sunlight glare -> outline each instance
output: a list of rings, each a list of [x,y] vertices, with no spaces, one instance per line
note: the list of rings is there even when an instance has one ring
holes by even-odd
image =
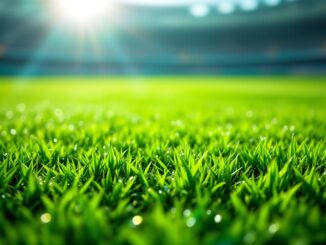
[[[54,0],[57,7],[63,17],[68,20],[77,24],[87,24],[95,22],[105,15],[107,7],[107,1],[103,0]]]

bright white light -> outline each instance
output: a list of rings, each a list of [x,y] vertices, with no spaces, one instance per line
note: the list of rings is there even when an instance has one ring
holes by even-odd
[[[239,2],[240,5],[243,10],[247,11],[251,11],[257,9],[258,5],[258,4],[257,0],[243,0]]]
[[[204,4],[197,4],[193,5],[190,9],[190,13],[195,17],[204,17],[208,15],[210,10],[208,6]]]
[[[225,14],[230,14],[235,11],[235,5],[233,1],[229,1],[221,0],[218,3],[217,8],[220,13]]]
[[[60,15],[66,19],[72,22],[79,24],[86,24],[97,20],[104,15],[107,8],[107,1],[103,0],[53,0],[57,6]]]

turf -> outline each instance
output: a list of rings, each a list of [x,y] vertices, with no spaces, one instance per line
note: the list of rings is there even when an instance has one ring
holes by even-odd
[[[227,78],[204,77],[74,78],[52,78],[25,79],[2,78],[0,84],[0,244],[304,244],[326,244],[326,238],[326,191],[326,150],[325,145],[326,123],[326,78],[272,77]]]

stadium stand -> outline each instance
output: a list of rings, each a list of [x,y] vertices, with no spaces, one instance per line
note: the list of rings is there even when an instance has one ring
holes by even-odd
[[[149,1],[112,1],[112,7],[101,24],[86,30],[79,31],[55,19],[46,1],[3,0],[0,4],[0,73],[29,75],[50,74],[189,74],[283,74],[312,73],[317,74],[326,72],[326,0],[240,0],[182,1],[178,4],[167,1],[164,5],[153,4]]]

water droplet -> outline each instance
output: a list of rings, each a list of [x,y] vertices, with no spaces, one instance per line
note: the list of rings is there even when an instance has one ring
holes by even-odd
[[[278,225],[280,224],[274,223],[276,224],[271,224],[268,229],[269,233],[273,234],[277,232],[278,231],[280,226]]]
[[[26,107],[25,104],[22,103],[17,105],[17,109],[20,113],[21,112],[25,111]]]
[[[14,129],[11,129],[10,132],[11,135],[16,135],[17,133],[18,132]]]
[[[137,226],[141,224],[143,221],[143,220],[142,216],[136,215],[138,216],[134,216],[132,219],[132,221],[133,225]]]
[[[54,111],[54,114],[59,117],[62,116],[63,113],[61,109],[60,108],[56,108]]]
[[[260,141],[265,141],[266,139],[266,137],[262,136],[260,136]]]
[[[214,220],[215,223],[220,223],[222,220],[222,216],[220,214],[216,214],[218,215],[215,215]]]
[[[211,210],[207,210],[206,213],[207,215],[211,215],[212,211]]]
[[[72,124],[69,125],[69,130],[72,131],[75,129],[75,126]]]
[[[191,217],[189,218],[188,218],[186,223],[187,227],[193,227],[194,226],[196,222],[196,218],[192,217]]]
[[[50,222],[52,218],[51,214],[47,213],[43,213],[45,214],[42,214],[40,218],[43,223],[49,223]]]
[[[57,143],[57,139],[55,137],[53,140],[54,143]]]
[[[175,121],[171,121],[171,125],[177,127],[182,127],[184,124],[182,120],[173,120]]]
[[[4,194],[2,194],[1,197],[2,199],[6,199],[6,195]]]
[[[187,217],[191,215],[191,211],[189,209],[185,209],[187,210],[184,210],[183,214],[186,218]]]

